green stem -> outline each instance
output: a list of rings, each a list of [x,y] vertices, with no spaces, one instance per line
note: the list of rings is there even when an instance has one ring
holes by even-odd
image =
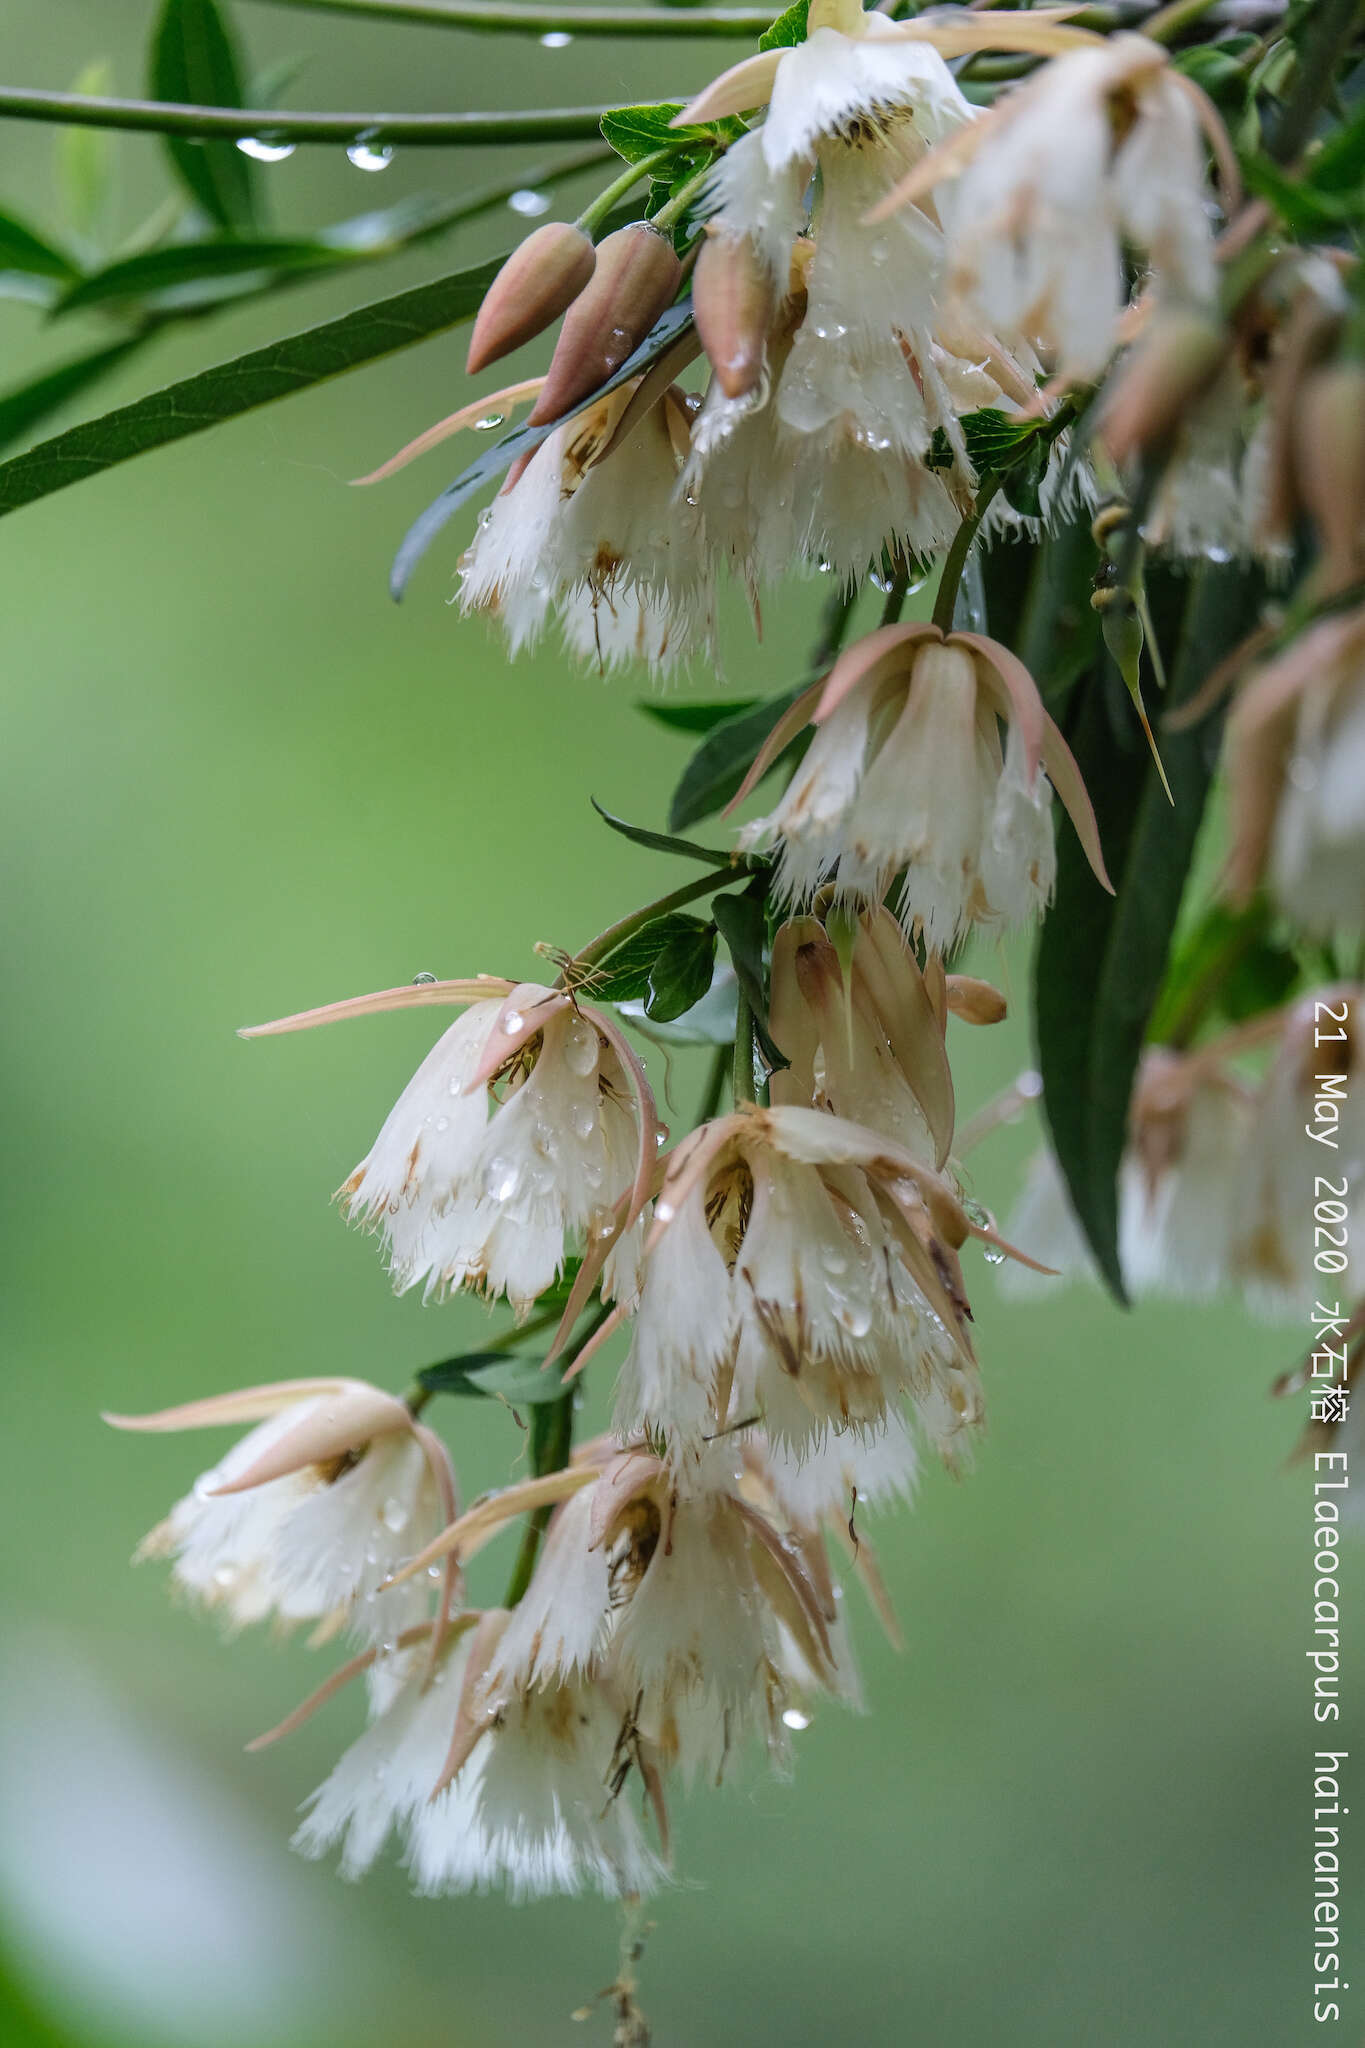
[[[620,201],[657,166],[667,161],[676,151],[672,148],[664,148],[647,155],[628,165],[622,173],[600,193],[580,215],[576,224],[578,228],[595,239],[598,228]]]
[[[997,473],[991,473],[980,479],[974,510],[962,522],[945,559],[932,614],[932,623],[945,634],[952,631],[958,593],[970,548],[977,535],[985,513],[1001,485],[1002,477]]]
[[[744,863],[727,872],[713,869],[637,910],[604,931],[573,958],[564,973],[576,979],[578,970],[594,965],[647,923],[703,895],[747,879],[751,871],[749,864]]]
[[[713,165],[709,163],[681,186],[651,219],[651,224],[662,232],[671,229],[686,213],[693,200],[712,177]]]
[[[733,1053],[732,1047],[722,1043],[715,1048],[705,1087],[694,1121],[699,1126],[713,1119],[718,1112],[726,1084],[731,1072]]]
[[[735,1105],[755,1101],[753,1037],[753,1013],[742,983],[738,984],[736,1027],[732,1051],[731,1074],[732,1098]]]
[[[879,624],[883,627],[897,623],[901,616],[908,592],[909,576],[907,571],[901,569],[895,575],[887,593]]]
[[[577,1386],[571,1383],[555,1401],[536,1405],[531,1412],[529,1451],[532,1477],[542,1477],[568,1467],[573,1441],[573,1420]],[[531,1512],[503,1604],[508,1609],[515,1607],[530,1585],[541,1540],[553,1510],[549,1505]],[[602,1327],[611,1311],[601,1304],[581,1338],[574,1355],[578,1355]]]
[[[1219,992],[1251,948],[1262,940],[1270,924],[1270,906],[1263,902],[1253,914],[1236,927],[1220,951],[1184,997],[1169,1027],[1162,1035],[1161,1042],[1175,1050],[1187,1050]]]
[[[104,97],[0,86],[0,117],[195,137],[237,139],[260,135],[303,143],[385,143],[427,147],[577,140],[598,136],[605,107],[449,114],[330,113],[232,108]]]
[[[759,7],[608,6],[602,5],[498,4],[498,0],[267,0],[265,4],[415,25],[536,35],[554,33],[587,36],[688,38],[757,37],[771,25],[777,4]]]
[[[841,584],[826,601],[822,609],[819,636],[810,658],[810,674],[816,677],[832,662],[839,652],[857,600],[857,586],[851,583],[846,586]]]

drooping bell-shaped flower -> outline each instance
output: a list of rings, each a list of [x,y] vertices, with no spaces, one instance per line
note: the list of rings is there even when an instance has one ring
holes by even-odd
[[[618,389],[550,433],[518,476],[482,514],[477,533],[461,564],[462,609],[498,618],[514,652],[533,643],[556,617],[571,649],[604,669],[637,658],[664,672],[710,642],[713,603],[708,570],[700,550],[695,519],[678,492],[679,473],[689,448],[689,409],[683,394],[668,389],[642,412],[636,404],[638,383]]]
[[[396,1568],[426,1544],[455,1511],[454,1482],[447,1453],[433,1433],[418,1423],[404,1403],[360,1381],[316,1378],[254,1387],[141,1417],[107,1416],[119,1428],[160,1433],[249,1422],[256,1424],[143,1541],[138,1557],[170,1557],[177,1587],[236,1627],[271,1617],[282,1624],[315,1623],[326,1633],[341,1625],[368,1642],[390,1641],[426,1613],[431,1587],[411,1581],[396,1602],[378,1591]]]
[[[1285,651],[1261,668],[1241,694],[1229,720],[1228,747],[1233,833],[1228,879],[1234,900],[1246,901],[1263,878],[1276,899],[1307,932],[1324,935],[1365,931],[1365,609],[1327,615],[1298,635]]]
[[[1170,66],[1166,50],[1138,34],[1091,38],[1072,30],[1073,47],[1056,56],[966,132],[953,137],[902,179],[897,195],[874,210],[874,219],[932,196],[947,237],[949,285],[987,325],[1041,337],[1065,376],[1096,378],[1112,354],[1125,301],[1124,245],[1141,249],[1162,294],[1207,305],[1213,299],[1215,278],[1202,128],[1208,131],[1235,191],[1235,169],[1218,118],[1194,84]]]
[[[907,933],[920,932],[930,950],[943,950],[974,924],[997,928],[1020,922],[1046,905],[1056,870],[1049,797],[1056,788],[1098,878],[1108,886],[1093,815],[1076,763],[1022,665],[1003,646],[972,633],[941,636],[935,627],[912,625],[879,629],[846,651],[826,678],[785,714],[760,755],[748,786],[807,720],[817,725],[816,737],[773,812],[743,830],[745,848],[777,849],[779,885],[791,902],[806,903],[828,882],[842,901],[881,901],[899,875],[895,908]]]
[[[959,1431],[979,1422],[982,1403],[957,1252],[969,1235],[992,1235],[971,1221],[948,1182],[891,1140],[814,1108],[743,1109],[693,1133],[671,1156],[647,1245],[632,1344],[618,1388],[617,1421],[624,1435],[656,1429],[675,1450],[761,1418],[769,1439],[801,1453],[836,1431],[877,1429],[903,1398],[935,1409],[934,1438],[940,1441],[939,1410],[947,1409]]]
[[[389,991],[256,1028],[261,1032],[289,1030],[369,1011],[445,1001],[470,1005],[427,1056],[392,1110],[370,1151],[339,1191],[349,1218],[383,1235],[397,1289],[423,1285],[428,1295],[466,1286],[506,1297],[520,1314],[558,1277],[572,1252],[609,1246],[604,1284],[618,1299],[631,1297],[638,1228],[655,1156],[657,1123],[648,1081],[618,1024],[561,989],[476,979]]]
[[[608,1896],[648,1892],[665,1873],[621,1784],[634,1761],[659,1782],[631,1731],[628,1706],[597,1680],[571,1681],[553,1688],[518,1690],[490,1682],[490,1666],[509,1617],[504,1611],[461,1615],[429,1669],[415,1669],[387,1707],[345,1753],[312,1799],[294,1846],[313,1857],[340,1846],[342,1874],[357,1878],[373,1864],[392,1830],[404,1836],[408,1869],[424,1894],[455,1893],[504,1885],[515,1899],[594,1888]]]

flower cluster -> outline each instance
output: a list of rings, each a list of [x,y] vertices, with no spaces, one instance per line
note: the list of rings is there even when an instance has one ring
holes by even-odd
[[[1206,145],[1212,143],[1227,197],[1237,177],[1216,114],[1160,47],[1138,35],[1102,36],[1027,12],[896,21],[853,0],[813,0],[804,39],[734,65],[677,114],[675,128],[711,147],[712,161],[675,200],[594,244],[584,223],[546,223],[510,258],[483,302],[468,361],[480,370],[564,317],[548,372],[490,396],[487,406],[535,400],[502,493],[485,511],[461,566],[461,605],[502,621],[514,653],[557,621],[570,650],[604,667],[639,658],[660,669],[714,652],[718,589],[734,576],[757,609],[762,591],[800,564],[836,572],[847,587],[934,562],[971,514],[989,535],[1038,526],[1094,498],[1094,481],[1055,405],[1067,383],[1101,376],[1129,320],[1128,252],[1147,262],[1144,305],[1209,308],[1216,291]],[[1035,434],[1042,469],[1027,505],[984,489],[971,426]],[[988,49],[1046,59],[1032,80],[984,115],[963,95],[948,60]],[[418,453],[480,410],[466,408],[403,452]],[[704,350],[705,379],[685,381]]]

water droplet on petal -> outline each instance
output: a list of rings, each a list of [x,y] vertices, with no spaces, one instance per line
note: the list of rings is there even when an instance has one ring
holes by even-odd
[[[786,1727],[795,1731],[803,1731],[811,1725],[811,1717],[801,1710],[794,1708],[788,1708],[783,1711],[782,1720]]]
[[[474,431],[485,432],[494,430],[504,424],[505,415],[498,413],[492,413],[478,419],[474,422]]]
[[[547,212],[551,203],[548,195],[530,188],[521,188],[510,195],[507,203],[511,211],[523,217],[537,217]]]
[[[563,1045],[565,1062],[573,1073],[584,1078],[592,1073],[598,1064],[599,1052],[597,1034],[590,1025],[580,1018],[572,1018],[566,1028]]]
[[[424,970],[418,972],[413,978],[413,985],[429,985],[437,982],[439,976],[429,971]]]
[[[673,1219],[676,1213],[675,1205],[669,1201],[661,1199],[655,1206],[655,1219],[661,1223],[668,1223]]]
[[[214,1585],[221,1590],[227,1591],[235,1584],[240,1575],[240,1569],[235,1563],[225,1562],[214,1569],[212,1577]]]
[[[386,1528],[396,1534],[401,1532],[407,1525],[409,1518],[408,1504],[399,1496],[392,1496],[385,1501],[380,1511],[380,1518]]]
[[[1310,793],[1317,787],[1318,775],[1315,763],[1307,756],[1297,755],[1290,758],[1287,770],[1288,779],[1294,788],[1303,793]]]
[[[600,1241],[608,1240],[616,1230],[614,1212],[608,1207],[599,1207],[592,1211],[589,1218],[589,1231],[591,1236]]]
[[[391,145],[360,139],[347,147],[346,154],[350,163],[357,169],[372,173],[386,169],[393,160],[394,151]]]
[[[515,1192],[520,1180],[520,1168],[516,1162],[504,1157],[494,1157],[486,1167],[483,1178],[484,1191],[488,1198],[499,1203],[507,1201]]]
[[[501,1021],[501,1025],[505,1035],[514,1036],[522,1030],[524,1023],[524,1019],[521,1013],[514,1009],[504,1011]]]
[[[242,137],[237,140],[236,147],[241,153],[255,161],[268,164],[284,161],[295,153],[296,145],[288,141],[272,141],[263,137]]]

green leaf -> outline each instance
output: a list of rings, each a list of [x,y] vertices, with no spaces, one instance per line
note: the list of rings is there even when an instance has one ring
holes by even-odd
[[[1272,910],[1266,897],[1258,896],[1244,909],[1236,912],[1219,903],[1212,907],[1177,948],[1149,1026],[1149,1038],[1158,1043],[1187,1044],[1202,1023],[1240,1023],[1284,1002],[1300,979],[1301,967],[1293,952],[1271,938]]]
[[[737,699],[713,700],[690,703],[661,702],[649,699],[636,701],[635,707],[667,728],[691,734],[710,732],[715,726],[750,709],[762,700],[750,697]]]
[[[685,1015],[709,992],[715,963],[717,936],[715,925],[696,919],[687,919],[688,929],[675,931],[660,948],[649,971],[645,1011],[649,1018],[668,1023]]]
[[[1319,149],[1309,157],[1304,168],[1306,177],[1319,193],[1339,193],[1353,190],[1358,193],[1365,180],[1365,105],[1357,100],[1347,119],[1337,128],[1325,136]]]
[[[1039,477],[1046,462],[1046,446],[1038,438],[1049,423],[1042,417],[1024,420],[994,408],[983,408],[962,416],[960,424],[969,458],[980,476],[990,472],[1008,473],[1013,466],[1026,460],[1038,466]],[[955,459],[944,428],[934,431],[925,461],[929,468],[950,468]]]
[[[410,527],[395,556],[390,575],[390,594],[399,601],[413,572],[433,540],[461,505],[506,471],[520,454],[532,452],[564,422],[560,420],[537,426],[523,424],[489,448],[434,500]],[[584,399],[578,412],[637,376],[665,353],[692,319],[690,297],[668,308],[642,343],[595,392]]]
[[[66,281],[79,275],[78,267],[72,258],[14,214],[0,211],[0,271],[16,271]]]
[[[57,315],[104,303],[135,299],[149,311],[169,311],[191,304],[190,293],[201,287],[216,288],[223,280],[269,281],[274,275],[304,272],[316,273],[386,256],[404,247],[446,214],[446,208],[429,199],[406,200],[388,211],[367,213],[304,237],[242,237],[202,239],[149,250],[119,260],[77,281],[56,304]]]
[[[1113,671],[1092,671],[1071,741],[1093,802],[1116,897],[1110,898],[1094,879],[1073,833],[1059,833],[1056,895],[1035,958],[1034,1009],[1045,1113],[1071,1198],[1102,1272],[1119,1300],[1126,1300],[1118,1252],[1117,1173],[1125,1142],[1129,1102],[1140,1052],[1166,970],[1172,936],[1217,755],[1217,720],[1163,738],[1163,754],[1175,802],[1169,805],[1126,697]],[[1240,640],[1256,610],[1258,585],[1253,573],[1229,565],[1202,571],[1185,606],[1181,646],[1168,698],[1173,707],[1187,701],[1225,652]]]
[[[110,220],[116,145],[112,132],[91,126],[71,125],[59,128],[56,140],[57,175],[67,221],[75,234],[86,244],[100,245]],[[91,97],[109,97],[113,87],[113,68],[107,59],[98,59],[85,66],[70,86],[74,94]]]
[[[611,110],[603,115],[600,126],[604,138],[625,161],[634,163],[664,148],[683,146],[689,138],[702,131],[673,129],[670,124],[682,110],[683,102],[668,102],[624,107]]]
[[[1243,175],[1248,188],[1269,201],[1283,220],[1295,233],[1308,237],[1337,233],[1343,225],[1365,219],[1365,185],[1346,192],[1323,190],[1301,177],[1292,177],[1264,158],[1254,155],[1243,160]]]
[[[705,847],[693,842],[631,824],[611,814],[591,796],[590,802],[601,819],[613,830],[632,842],[654,850],[681,855],[719,866],[728,867],[733,863],[729,851]]]
[[[796,0],[794,4],[778,17],[759,39],[758,49],[762,54],[774,49],[794,47],[807,39],[809,0]]]
[[[235,107],[244,105],[241,72],[231,34],[214,0],[165,0],[153,39],[150,74],[150,97],[183,104]],[[230,140],[197,140],[167,135],[164,145],[186,189],[213,220],[226,229],[249,228],[257,221],[256,183],[250,161]]]
[[[113,466],[378,359],[472,318],[505,257],[497,257],[432,283],[371,304],[200,373],[69,430],[0,465],[0,516]]]
[[[737,1004],[737,979],[728,964],[714,967],[710,985],[692,1007],[675,1019],[667,1021],[650,1015],[643,1001],[626,999],[619,1006],[622,1016],[631,1019],[645,1036],[667,1047],[685,1045],[729,1045],[735,1036]]]
[[[679,941],[694,940],[700,931],[706,929],[701,920],[681,912],[672,912],[653,920],[630,935],[596,967],[590,986],[592,1000],[617,1003],[633,999],[645,999],[647,1004],[652,992],[652,977],[659,957]]]
[[[671,798],[668,822],[672,831],[680,831],[721,810],[736,795],[750,766],[775,723],[807,685],[802,684],[776,697],[761,700],[752,708],[715,725],[687,763]],[[772,765],[790,761],[806,742],[803,734]]]
[[[470,1352],[417,1371],[417,1383],[430,1393],[474,1397],[497,1398],[512,1406],[534,1406],[556,1400],[564,1390],[561,1374],[552,1368],[548,1371],[531,1359],[493,1352]]]
[[[0,395],[0,447],[7,446],[28,434],[43,419],[67,403],[144,345],[150,336],[135,335],[90,351]]]
[[[739,983],[747,997],[760,1050],[771,1072],[784,1069],[791,1063],[774,1042],[767,1025],[768,1009],[764,956],[767,931],[763,900],[756,895],[718,896],[712,904],[713,917],[729,949]]]

